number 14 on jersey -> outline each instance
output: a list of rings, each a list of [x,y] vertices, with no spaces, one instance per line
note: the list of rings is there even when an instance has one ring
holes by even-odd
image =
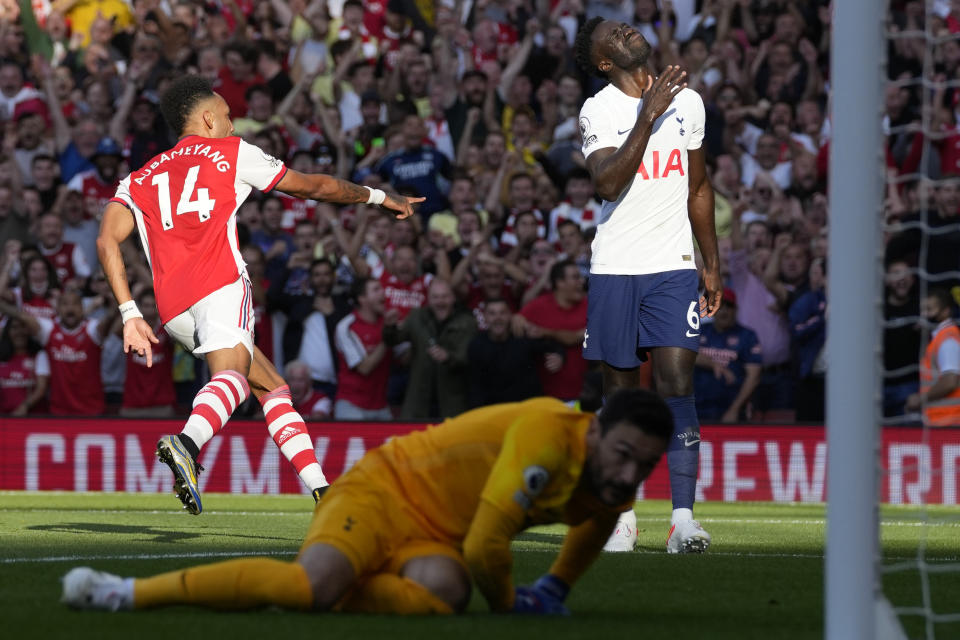
[[[188,170],[177,206],[176,212],[178,216],[186,213],[197,212],[200,222],[208,220],[213,209],[216,201],[209,198],[209,190],[205,188],[196,189],[196,200],[192,199],[200,166],[196,164]],[[173,228],[173,219],[168,171],[153,176],[151,184],[157,187],[162,226],[165,231]]]

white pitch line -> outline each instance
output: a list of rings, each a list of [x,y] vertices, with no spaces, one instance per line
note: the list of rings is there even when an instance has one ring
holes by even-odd
[[[798,519],[760,519],[713,517],[697,517],[698,521],[706,523],[731,524],[753,524],[776,525],[826,525],[826,520],[822,518]],[[960,527],[960,514],[958,514],[958,521],[944,522],[930,522],[899,520],[888,520],[880,522],[881,526],[934,527],[942,526],[953,527]],[[637,517],[637,522],[658,522],[665,521],[665,518],[649,517]]]
[[[63,556],[51,556],[28,558],[0,558],[0,564],[35,563],[116,560],[162,560],[169,559],[202,558],[237,557],[246,556],[293,556],[296,552],[233,552],[213,551],[211,552],[179,553],[175,554],[138,554],[116,555],[85,555]]]
[[[293,556],[296,552],[204,552],[169,554],[140,554],[52,556],[28,558],[0,558],[0,564],[50,563],[65,562],[133,560],[157,560],[203,558],[246,557],[262,557]],[[706,555],[726,557],[799,559],[823,559],[823,554],[740,552],[710,551]],[[645,549],[640,549],[633,552],[640,555],[664,555],[664,552]],[[916,559],[911,557],[884,557],[883,562],[905,561]],[[936,562],[957,562],[960,558],[948,558],[932,558]]]
[[[4,513],[46,513],[131,515],[135,514],[152,515],[182,515],[182,510],[171,509],[167,510],[83,509],[32,508],[0,508],[0,517]],[[705,523],[730,524],[794,525],[826,525],[826,520],[822,518],[792,519],[760,518],[731,518],[721,516],[717,517],[699,517],[698,520]],[[287,516],[312,516],[312,510],[296,511],[247,511],[209,510],[202,513],[211,516],[266,516],[270,517]],[[931,527],[947,527],[960,528],[960,512],[956,521],[882,520],[880,526]],[[665,517],[649,516],[638,516],[636,521],[653,523],[665,521]]]

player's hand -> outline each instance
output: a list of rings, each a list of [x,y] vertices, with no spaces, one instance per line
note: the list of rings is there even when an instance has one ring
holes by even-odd
[[[449,359],[449,352],[438,345],[434,344],[428,347],[427,352],[434,361],[441,364],[445,362]]]
[[[556,373],[563,367],[563,355],[556,353],[546,353],[544,360],[544,365],[546,370],[550,373]]]
[[[683,80],[686,76],[686,72],[681,70],[679,66],[669,65],[660,76],[655,79],[652,83],[643,93],[643,105],[638,116],[638,120],[651,125],[664,113],[678,93],[688,85]]]
[[[123,325],[123,339],[124,353],[128,353],[132,350],[139,355],[146,357],[148,367],[152,367],[152,350],[151,343],[156,344],[159,342],[151,328],[143,318],[131,318]]]
[[[404,219],[410,217],[414,212],[413,205],[424,201],[426,199],[422,197],[416,198],[387,194],[384,201],[381,206],[397,212],[396,219]]]
[[[513,613],[556,615],[569,615],[570,611],[563,603],[569,592],[570,587],[556,577],[550,574],[545,574],[536,581],[533,585],[516,587]]]
[[[722,282],[718,270],[709,270],[705,268],[702,273],[704,285],[704,295],[701,295],[699,303],[701,317],[713,317],[719,309],[721,305],[722,295]]]

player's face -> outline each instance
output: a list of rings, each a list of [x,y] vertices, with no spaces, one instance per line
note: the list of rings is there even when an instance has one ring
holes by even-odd
[[[915,282],[915,277],[906,263],[902,262],[896,262],[891,264],[887,271],[886,278],[887,285],[892,289],[897,297],[901,298],[905,298],[912,288]]]
[[[564,225],[558,232],[560,245],[565,253],[570,257],[575,257],[576,252],[578,252],[582,243],[582,236],[578,228],[572,225]]]
[[[597,26],[594,32],[593,39],[596,61],[601,70],[612,63],[612,67],[628,71],[634,71],[643,67],[646,63],[651,51],[651,47],[642,34],[626,23],[616,23],[612,21],[606,21]]]
[[[511,314],[509,307],[504,302],[494,302],[486,305],[484,311],[484,317],[489,330],[489,334],[494,337],[500,337],[505,336],[508,332],[510,324]]]
[[[455,300],[453,293],[449,286],[441,280],[434,280],[428,292],[428,305],[431,309],[436,317],[441,320],[445,319],[451,314]]]
[[[54,215],[46,215],[40,221],[39,230],[38,234],[43,245],[49,247],[53,247],[61,241],[62,235],[62,226],[58,217]]]
[[[415,252],[408,246],[397,248],[393,258],[392,265],[394,274],[402,281],[411,281],[416,275],[417,265]]]
[[[938,323],[949,317],[949,308],[941,305],[939,300],[933,296],[927,296],[922,299],[920,309],[922,316],[931,323]]]
[[[215,97],[210,99],[210,103],[208,108],[213,115],[212,130],[212,137],[219,138],[231,136],[234,130],[231,118],[230,108],[224,99],[217,93]]]
[[[714,324],[717,331],[722,332],[727,330],[735,324],[737,308],[736,307],[727,303],[722,305],[716,313],[714,317]]]
[[[334,279],[332,267],[328,264],[324,263],[319,263],[312,268],[311,275],[311,286],[316,293],[324,295],[328,295],[332,289]]]
[[[287,369],[287,383],[294,398],[298,398],[307,395],[311,386],[311,381],[308,369],[301,367],[295,367],[291,370]]]
[[[80,295],[72,291],[61,294],[58,304],[58,314],[65,328],[70,329],[74,328],[80,324],[83,318],[83,314],[82,301]]]
[[[667,441],[646,434],[634,426],[623,422],[616,424],[601,436],[599,424],[595,419],[587,434],[589,452],[584,471],[589,489],[597,499],[609,506],[621,505],[634,497],[641,482],[649,476],[666,450]]]
[[[373,312],[379,315],[384,312],[384,290],[382,284],[377,280],[370,280],[366,285],[364,296],[365,302]]]
[[[19,318],[11,318],[8,327],[8,335],[15,350],[19,351],[27,349],[29,334],[27,327]]]

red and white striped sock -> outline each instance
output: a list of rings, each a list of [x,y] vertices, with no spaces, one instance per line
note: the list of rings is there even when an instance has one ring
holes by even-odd
[[[274,390],[260,399],[266,419],[269,433],[283,454],[290,462],[308,489],[312,490],[328,485],[316,456],[311,439],[303,419],[293,406],[290,390],[286,384]]]
[[[250,391],[246,378],[234,370],[225,370],[216,374],[197,394],[193,403],[193,410],[182,431],[186,435],[200,448],[222,429],[236,408],[249,396]]]

